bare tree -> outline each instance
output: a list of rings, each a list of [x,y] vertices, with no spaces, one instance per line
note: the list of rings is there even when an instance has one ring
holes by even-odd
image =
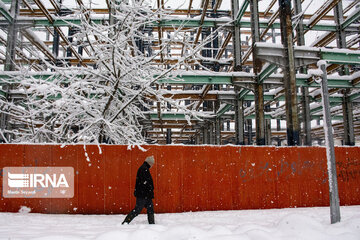
[[[190,42],[189,32],[182,31],[181,27],[175,27],[164,41],[158,33],[151,34],[150,28],[169,16],[169,12],[161,8],[156,10],[151,9],[145,1],[108,1],[110,11],[108,20],[101,23],[97,23],[91,20],[91,10],[80,7],[81,11],[77,13],[82,23],[76,26],[77,32],[73,37],[77,40],[77,44],[86,50],[86,56],[92,60],[93,64],[80,63],[79,66],[70,66],[66,61],[61,64],[52,64],[44,60],[47,69],[46,73],[30,72],[23,68],[12,77],[9,84],[16,83],[17,89],[22,91],[24,97],[16,102],[2,100],[2,112],[10,115],[13,125],[19,124],[14,128],[9,128],[2,130],[2,134],[10,134],[13,138],[12,142],[52,142],[57,143],[90,142],[99,143],[106,142],[110,143],[135,145],[144,143],[143,129],[140,121],[146,118],[144,110],[151,109],[151,101],[170,103],[172,108],[182,112],[189,116],[197,118],[200,113],[176,100],[166,98],[162,96],[163,90],[157,84],[158,79],[171,78],[173,70],[188,69],[188,62],[198,59],[199,51],[214,35],[209,36],[198,44]],[[162,63],[168,50],[174,42],[183,42],[183,54],[172,67]],[[156,42],[157,50],[151,49],[151,45]],[[37,77],[47,75],[49,77]]]

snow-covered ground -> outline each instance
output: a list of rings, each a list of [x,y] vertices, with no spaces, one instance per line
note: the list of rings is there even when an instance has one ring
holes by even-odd
[[[146,215],[140,215],[129,225],[120,225],[125,215],[51,215],[27,213],[0,213],[0,239],[46,239],[53,240],[94,239],[126,239],[153,240],[157,239],[180,240],[198,240],[202,239],[241,240],[295,239],[328,240],[360,240],[360,206],[349,206],[341,208],[342,222],[330,225],[329,208],[303,208],[263,210],[223,211],[168,214],[156,214],[156,225],[148,225]]]

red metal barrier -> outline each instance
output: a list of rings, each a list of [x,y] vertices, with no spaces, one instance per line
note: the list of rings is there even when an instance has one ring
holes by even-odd
[[[155,185],[155,212],[173,212],[215,210],[248,209],[318,206],[329,206],[329,200],[325,148],[319,147],[284,147],[218,146],[145,146],[147,153],[136,148],[129,150],[124,146],[103,145],[101,155],[98,146],[86,145],[86,151],[91,161],[87,161],[83,145],[76,145],[61,147],[57,145],[22,145],[0,144],[0,168],[15,166],[69,166],[75,169],[75,196],[70,199],[15,199],[2,197],[0,203],[0,212],[17,212],[21,206],[26,206],[39,213],[71,213],[94,214],[128,213],[134,206],[135,200],[133,193],[137,169],[148,155],[154,155],[157,163],[151,170]],[[335,151],[337,164],[338,181],[341,205],[353,205],[360,204],[360,147],[337,147]],[[2,187],[2,174],[0,178]]]

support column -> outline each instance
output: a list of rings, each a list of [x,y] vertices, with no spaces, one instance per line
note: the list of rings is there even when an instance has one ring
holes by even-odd
[[[15,71],[16,69],[15,61],[16,53],[16,44],[18,32],[17,23],[17,18],[19,14],[20,6],[20,0],[13,0],[11,3],[10,15],[11,13],[12,20],[9,24],[8,28],[8,32],[6,46],[5,64],[4,69],[6,71]],[[1,131],[0,138],[0,142],[11,142],[10,135],[4,133],[4,129],[9,129],[9,115],[2,113],[0,115],[0,125]],[[3,85],[3,90],[6,94],[5,96],[9,101],[9,92],[12,87],[8,84]]]
[[[239,145],[245,145],[244,123],[244,111],[243,100],[238,100],[238,93],[236,90],[236,97],[234,101],[235,113],[235,134],[236,144]]]
[[[253,69],[255,77],[255,87],[254,91],[255,99],[255,106],[256,128],[256,145],[265,145],[265,125],[264,104],[264,94],[263,85],[259,81],[259,73],[261,72],[262,64],[261,60],[257,56],[255,51],[253,51]],[[260,42],[259,14],[258,13],[258,0],[250,0],[251,20],[251,27],[253,43],[253,48],[256,42]]]
[[[172,132],[170,128],[167,129],[166,138],[166,144],[171,144],[172,142],[172,137],[171,139]]]
[[[349,100],[349,96],[347,95],[351,92],[348,89],[343,91],[343,98],[342,107],[343,111],[344,129],[344,145],[355,146],[354,123],[353,125],[353,103]]]
[[[214,121],[211,121],[209,124],[209,140],[211,141],[208,143],[214,145],[215,144],[215,140],[214,125]]]
[[[344,136],[343,141],[345,145],[355,146],[354,130],[353,119],[353,114],[352,103],[348,97],[349,90],[343,90],[343,101],[342,105],[343,109],[344,129]],[[343,15],[343,10],[342,1],[338,1],[340,2],[334,7],[334,16],[337,29],[336,33],[337,47],[340,48],[346,48],[346,35],[344,29],[342,29],[341,24],[344,18]],[[349,69],[347,65],[346,65],[342,67],[341,66],[339,74],[342,75],[349,75]]]
[[[214,119],[214,144],[219,145],[221,145],[221,117],[217,117],[217,115]],[[220,107],[220,101],[218,100],[214,102],[214,113],[216,116],[216,114]],[[215,85],[216,90],[219,90],[219,86],[217,85]]]
[[[17,22],[17,18],[19,14],[20,5],[20,1],[18,0],[13,0],[11,4],[10,13],[13,19],[9,24],[8,29],[7,41],[6,45],[5,68],[4,66],[5,71],[14,71],[16,70],[15,66],[16,46],[17,37],[18,33]]]
[[[240,30],[240,26],[234,24],[233,31],[232,29],[233,48],[234,63],[233,64],[233,71],[240,71],[242,70],[241,61],[241,41]],[[234,21],[239,11],[239,0],[232,0],[232,17]]]
[[[201,143],[201,135],[199,130],[196,134],[195,139],[195,143],[196,145],[200,145]]]
[[[244,124],[245,126],[244,117],[244,111],[243,100],[239,100],[238,97],[239,92],[239,88],[235,86],[235,98],[234,102],[235,114],[235,144],[240,145],[244,145],[245,143]],[[242,71],[241,56],[241,44],[240,27],[235,23],[232,31],[233,47],[233,57],[234,55],[233,71]],[[239,10],[239,0],[232,0],[232,17],[234,21],[238,14]]]
[[[53,43],[53,47],[52,51],[54,56],[56,57],[54,58],[57,58],[59,54],[59,35],[57,31],[55,30],[54,29]]]
[[[252,139],[252,121],[251,119],[247,119],[247,123],[248,139],[248,145],[252,145],[253,144]]]
[[[215,120],[215,144],[217,145],[221,145],[221,119],[222,118],[218,117]]]
[[[276,128],[279,133],[281,130],[281,121],[280,119],[276,119]],[[279,136],[278,141],[278,146],[281,146],[281,142],[282,142]],[[280,105],[279,102],[277,102],[276,105],[277,109]]]
[[[209,138],[208,129],[206,125],[202,127],[203,135],[203,144],[208,144],[209,142]]]
[[[336,25],[337,30],[336,33],[337,47],[340,48],[346,48],[346,37],[344,29],[341,28],[341,23],[342,23],[344,18],[343,16],[343,12],[342,1],[338,1],[340,2],[334,7],[334,17]]]
[[[68,34],[68,39],[71,44],[73,41],[73,36],[75,32],[76,31],[72,28],[74,27],[69,27]],[[67,57],[71,57],[72,56],[72,52],[69,46],[66,51],[66,55]]]
[[[312,145],[311,134],[311,127],[310,106],[309,95],[308,88],[304,87],[301,88],[302,96],[303,98],[302,105],[303,135],[303,145],[310,146]],[[297,20],[299,21],[296,28],[296,33],[297,45],[300,46],[304,46],[305,44],[304,31],[303,16],[302,16]],[[294,0],[294,3],[295,15],[301,14],[302,12],[302,7],[301,0]],[[307,70],[305,66],[300,68],[300,73],[306,74]],[[300,126],[299,129],[300,131]]]
[[[309,98],[310,98],[309,94],[308,89],[307,87],[302,87],[302,106],[303,114],[304,132],[304,136],[303,141],[304,145],[309,146],[313,145],[312,144],[311,131],[311,124],[310,107],[310,103]]]
[[[266,145],[271,145],[271,119],[265,119],[265,139],[266,141],[265,140]],[[266,106],[265,107],[265,112],[270,112],[271,110],[270,111],[270,106],[268,105]]]
[[[214,33],[215,33],[213,38],[212,45],[212,58],[215,58],[219,50],[219,38],[217,30],[217,27],[213,27],[212,29],[211,27],[211,32]],[[216,72],[219,72],[220,68],[220,67],[219,63],[215,62],[213,66],[213,70]],[[211,14],[211,17],[214,18],[218,18],[218,13],[213,11]],[[212,10],[215,6],[215,1],[212,1]]]
[[[326,147],[327,163],[329,181],[330,203],[330,207],[331,223],[340,222],[340,206],[339,199],[337,178],[336,167],[335,153],[334,148],[334,141],[333,137],[331,120],[329,95],[328,90],[327,73],[325,64],[321,64],[320,68],[323,72],[321,84],[322,96],[323,100],[322,100],[324,115],[324,127]]]
[[[293,46],[291,10],[291,4],[290,0],[279,0],[280,19],[281,31],[281,35],[282,43],[284,47],[285,59],[285,65],[283,69],[284,78],[285,98],[286,109],[287,131],[287,136],[288,146],[299,145],[299,127],[297,107],[296,75],[295,71],[294,52]]]
[[[296,33],[297,44],[298,46],[302,46],[305,45],[304,30],[303,17],[301,17],[296,27]],[[302,13],[302,6],[301,4],[302,0],[294,0],[294,3],[295,15]]]
[[[59,47],[60,37],[58,32],[54,29],[53,34],[53,41],[52,52],[55,58],[57,59],[59,54]],[[61,4],[62,2],[58,0],[56,1],[59,5],[59,6],[61,10]],[[56,15],[59,16],[60,12],[59,13],[57,10]]]

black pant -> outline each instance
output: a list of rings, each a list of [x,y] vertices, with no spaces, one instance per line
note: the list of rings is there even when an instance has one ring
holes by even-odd
[[[154,208],[153,204],[152,199],[150,199],[136,198],[136,203],[135,207],[126,217],[123,223],[129,223],[141,212],[144,207],[147,209],[147,215],[149,224],[155,224],[154,217]]]

